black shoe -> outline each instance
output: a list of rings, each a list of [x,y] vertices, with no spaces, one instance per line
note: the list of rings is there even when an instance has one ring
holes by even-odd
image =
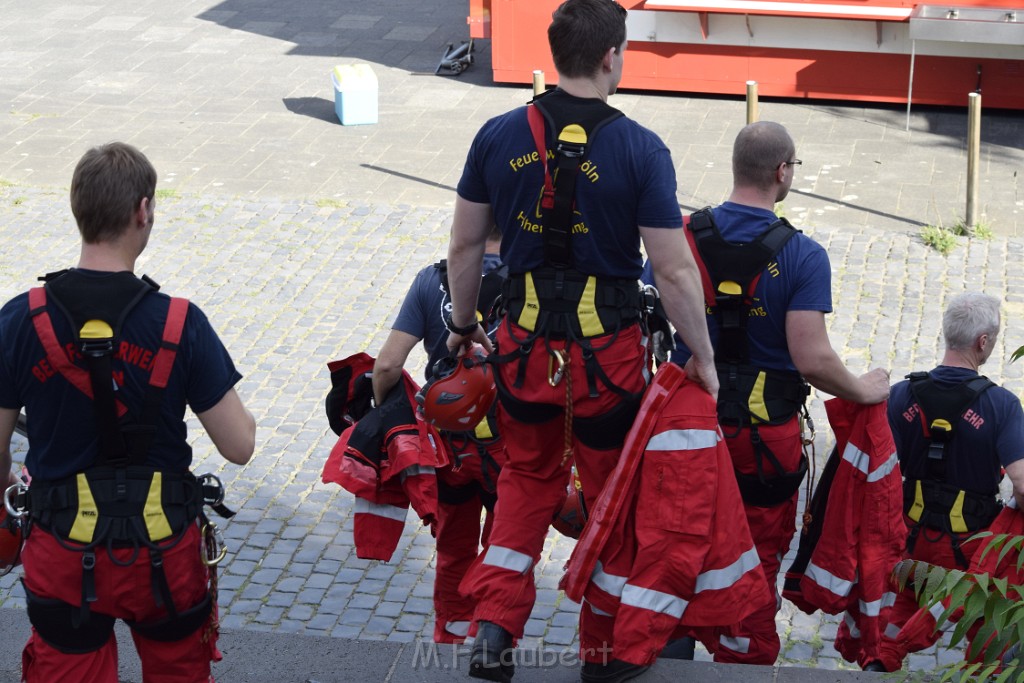
[[[877,660],[873,660],[862,667],[862,671],[881,672],[886,672],[887,670],[881,662]]]
[[[639,665],[613,659],[606,664],[583,662],[581,669],[581,683],[619,683],[633,679],[640,675],[651,667],[647,665]]]
[[[470,659],[469,672],[469,677],[502,683],[510,683],[514,673],[512,638],[511,634],[503,628],[491,622],[479,621],[477,631]]]

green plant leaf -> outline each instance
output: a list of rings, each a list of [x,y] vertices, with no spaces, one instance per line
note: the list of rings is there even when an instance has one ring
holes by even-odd
[[[1010,358],[1011,362],[1015,361],[1024,356],[1024,346],[1021,346],[1012,353]]]
[[[908,580],[910,576],[914,571],[917,563],[913,560],[900,560],[895,566],[893,570],[893,579],[900,591],[905,590],[908,584]]]

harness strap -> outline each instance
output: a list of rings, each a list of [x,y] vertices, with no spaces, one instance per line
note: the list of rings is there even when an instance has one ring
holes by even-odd
[[[98,598],[96,592],[94,568],[95,570],[96,560],[94,551],[88,550],[83,553],[81,562],[83,570],[82,579],[82,593],[81,606],[79,612],[79,623],[84,624],[89,620],[90,608],[90,603],[96,602]]]
[[[544,184],[540,202],[543,229],[542,234],[546,264],[558,268],[570,268],[573,264],[573,255],[571,242],[577,178],[592,140],[605,124],[621,116],[621,112],[598,99],[583,106],[561,100],[559,94],[550,99],[543,94],[536,97],[527,107],[527,119],[540,161],[544,169]],[[552,130],[558,130],[555,149],[556,172],[553,176],[549,168],[546,142],[545,117]]]
[[[718,230],[710,208],[705,208],[692,214],[685,222],[687,239],[700,269],[706,304],[719,322],[719,340],[716,346],[716,358],[725,362],[745,364],[749,362],[749,338],[747,332],[747,323],[757,285],[765,270],[783,247],[798,231],[783,218],[777,219],[755,240],[741,244],[727,241]]]
[[[160,346],[154,358],[142,410],[137,425],[123,431],[128,442],[129,452],[133,455],[132,464],[139,465],[143,464],[156,433],[164,391],[168,383],[180,344],[187,315],[189,303],[185,298],[171,297],[167,315],[162,333]]]
[[[57,339],[47,307],[46,294],[44,287],[36,287],[29,290],[29,314],[32,319],[34,327],[46,353],[48,362],[56,370],[70,383],[92,400],[94,397],[89,372],[71,362],[66,352]],[[117,416],[121,417],[127,413],[127,409],[121,401],[116,401]]]
[[[547,156],[543,116],[535,104],[527,105],[527,117],[533,139],[540,159],[543,163],[544,173],[544,187],[542,193],[541,206],[545,209],[551,209],[554,205],[554,187],[551,175],[547,165]]]
[[[926,455],[924,475],[928,478],[940,482],[946,482],[947,476],[945,457],[945,447],[955,437],[957,424],[969,408],[981,394],[996,385],[984,376],[974,377],[952,387],[940,388],[928,372],[913,372],[906,376],[910,383],[911,392],[918,405],[923,437],[929,441]]]

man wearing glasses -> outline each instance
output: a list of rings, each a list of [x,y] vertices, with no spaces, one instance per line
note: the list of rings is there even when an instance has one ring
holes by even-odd
[[[775,625],[778,597],[776,586],[781,561],[794,536],[799,487],[808,466],[802,455],[800,415],[809,384],[822,391],[861,404],[879,403],[888,397],[888,372],[878,368],[858,377],[848,371],[831,346],[823,316],[832,310],[830,264],[825,249],[774,214],[775,205],[787,196],[801,161],[795,157],[795,144],[783,125],[768,121],[749,124],[735,138],[732,161],[734,185],[728,201],[715,208],[697,212],[688,220],[688,234],[704,278],[708,325],[721,387],[718,405],[719,418],[733,461],[748,522],[773,598],[750,617],[703,640],[718,662],[773,664],[781,648]],[[678,338],[672,361],[687,365],[691,354]]]

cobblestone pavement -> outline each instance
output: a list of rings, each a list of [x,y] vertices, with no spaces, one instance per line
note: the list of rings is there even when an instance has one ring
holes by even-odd
[[[352,549],[351,495],[319,481],[319,472],[334,441],[321,406],[329,384],[325,361],[380,346],[414,271],[444,253],[450,210],[347,202],[331,203],[261,201],[185,195],[161,197],[154,238],[140,265],[170,292],[186,293],[208,313],[246,377],[238,388],[257,416],[259,451],[244,469],[225,464],[214,452],[196,420],[190,420],[199,471],[215,471],[228,485],[229,501],[240,511],[223,529],[231,550],[219,582],[225,627],[407,642],[430,635],[433,546],[430,535],[410,522],[392,563],[357,560]],[[1006,327],[987,372],[1019,392],[1023,367],[1003,361],[1023,339],[1024,275],[1006,266],[1022,256],[1022,243],[1006,238],[972,242],[945,258],[910,236],[864,228],[809,230],[833,256],[836,314],[829,317],[833,343],[856,372],[878,364],[892,368],[894,377],[931,364],[939,350],[939,315],[947,297],[964,289],[981,287],[1004,295]],[[6,257],[0,267],[0,298],[6,299],[28,286],[36,275],[74,261],[78,244],[63,193],[8,185],[0,190],[0,244]],[[526,631],[527,644],[569,648],[574,643],[577,605],[563,598],[555,588],[571,543],[552,534],[537,568],[538,598]],[[845,668],[831,646],[836,626],[834,618],[797,613],[786,602],[777,623],[785,642],[781,662],[825,668]],[[24,604],[16,573],[0,580],[0,607]],[[954,656],[942,650],[912,656],[910,666],[928,669]],[[820,466],[829,448],[829,437],[822,432],[815,443]],[[819,397],[811,405],[818,425],[826,425]],[[16,440],[15,460],[23,459],[25,442]]]
[[[398,0],[366,7],[354,0],[229,0],[44,2],[6,3],[0,17],[0,101],[0,300],[30,287],[37,275],[75,263],[78,243],[65,192],[74,162],[88,146],[117,138],[134,142],[152,157],[160,173],[155,234],[139,266],[171,292],[190,297],[207,312],[246,377],[238,388],[258,419],[258,453],[244,469],[225,464],[215,453],[197,421],[190,419],[198,471],[215,471],[226,483],[238,516],[222,526],[231,550],[219,582],[225,627],[405,642],[430,636],[434,556],[431,536],[410,522],[392,563],[358,561],[352,549],[352,497],[318,478],[333,441],[321,404],[329,386],[326,361],[380,346],[415,271],[444,254],[460,164],[474,132],[485,119],[528,98],[524,88],[490,84],[488,41],[478,43],[477,64],[459,79],[432,75],[445,44],[465,39],[465,2]],[[934,364],[940,352],[940,313],[949,295],[977,287],[1003,297],[1005,331],[985,372],[1019,393],[1024,366],[1008,364],[1008,353],[1024,342],[1024,275],[1011,264],[1021,262],[1024,203],[1017,174],[1023,159],[1024,123],[1018,112],[986,112],[982,172],[984,219],[996,234],[991,240],[961,238],[948,258],[923,245],[918,233],[924,224],[953,223],[963,204],[965,111],[915,107],[907,133],[902,108],[762,101],[762,116],[786,122],[796,137],[804,174],[785,206],[786,217],[824,244],[832,257],[836,313],[828,317],[833,343],[855,372],[880,364],[897,376]],[[691,208],[720,201],[728,189],[729,148],[745,111],[740,100],[624,92],[612,102],[663,135],[678,166],[681,205]],[[571,544],[552,534],[537,567],[538,600],[527,628],[527,646],[573,647],[577,607],[555,589]],[[334,118],[328,72],[342,61],[370,61],[380,80],[380,124],[342,128]],[[780,662],[822,668],[845,668],[830,645],[837,625],[834,618],[797,613],[785,602],[777,624],[785,642]],[[0,580],[0,607],[24,606],[16,572]],[[911,656],[911,668],[927,669],[955,657],[941,649]],[[821,465],[831,439],[822,428],[815,443]],[[819,427],[827,425],[819,396],[811,409]],[[16,461],[24,457],[25,442],[16,439]]]

